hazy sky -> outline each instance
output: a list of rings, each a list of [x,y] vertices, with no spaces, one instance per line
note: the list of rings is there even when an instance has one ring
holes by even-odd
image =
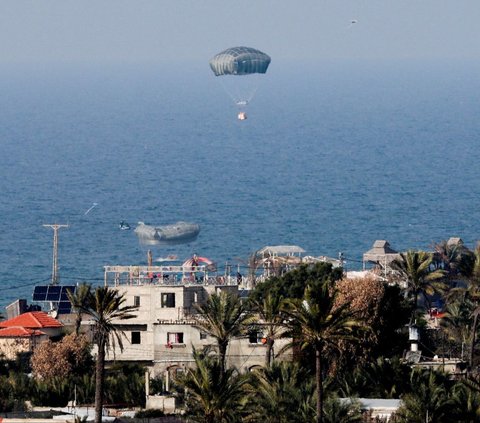
[[[384,58],[478,58],[480,54],[480,0],[289,0],[76,0],[1,0],[0,5],[0,62],[61,61],[163,61],[175,59],[207,60],[217,52],[231,46],[242,45],[256,47],[268,53],[275,59],[326,59],[344,57],[377,59]],[[357,20],[356,24],[350,25],[351,20]]]

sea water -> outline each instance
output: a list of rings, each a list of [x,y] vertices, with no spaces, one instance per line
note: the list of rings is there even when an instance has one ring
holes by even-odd
[[[434,243],[457,235],[472,249],[480,238],[480,96],[480,63],[437,61],[279,63],[273,61],[248,109],[246,122],[237,120],[235,107],[205,63],[149,64],[47,64],[4,66],[0,68],[0,306],[19,298],[30,300],[34,285],[49,283],[52,273],[53,230],[42,224],[69,224],[59,231],[58,265],[61,283],[87,282],[102,284],[104,265],[146,264],[148,248],[152,249],[154,259],[175,253],[181,261],[195,253],[215,261],[221,273],[226,262],[243,267],[249,254],[267,245],[292,244],[303,247],[309,255],[337,257],[343,251],[350,269],[360,268],[362,256],[378,238],[388,240],[394,250],[431,249]],[[182,220],[201,224],[200,236],[189,244],[166,246],[141,246],[132,230],[139,220],[159,226]],[[118,230],[121,220],[133,226],[131,231]]]

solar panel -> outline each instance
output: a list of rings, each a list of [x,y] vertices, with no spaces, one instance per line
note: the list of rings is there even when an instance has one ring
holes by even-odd
[[[46,299],[47,292],[48,288],[48,286],[35,286],[34,289],[33,297],[33,301],[45,301]]]
[[[67,291],[74,293],[76,289],[76,286],[45,285],[47,286],[34,286],[33,301],[42,302],[48,302],[55,303],[54,306],[59,314],[66,314],[71,313],[72,306],[68,298]]]
[[[71,312],[71,303],[68,301],[60,301],[58,304],[58,309],[57,309],[59,314],[67,314]]]
[[[67,293],[69,290],[72,294],[75,292],[76,286],[62,286],[60,298],[60,301],[68,301],[68,297]]]
[[[61,290],[61,286],[56,285],[52,285],[48,287],[48,290],[46,298],[47,301],[58,301],[60,300]]]

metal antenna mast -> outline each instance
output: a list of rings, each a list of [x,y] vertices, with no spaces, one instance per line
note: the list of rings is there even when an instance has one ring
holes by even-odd
[[[42,226],[52,228],[54,232],[53,245],[53,258],[52,275],[52,279],[51,284],[54,285],[58,284],[58,230],[61,228],[68,228],[68,225],[62,224],[45,224]]]

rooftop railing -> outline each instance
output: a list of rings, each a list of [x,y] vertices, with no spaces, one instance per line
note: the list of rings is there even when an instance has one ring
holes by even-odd
[[[170,286],[216,285],[239,285],[238,277],[210,274],[204,264],[199,266],[104,266],[104,280],[105,286],[110,285],[118,286],[123,285],[146,285],[150,284]]]

